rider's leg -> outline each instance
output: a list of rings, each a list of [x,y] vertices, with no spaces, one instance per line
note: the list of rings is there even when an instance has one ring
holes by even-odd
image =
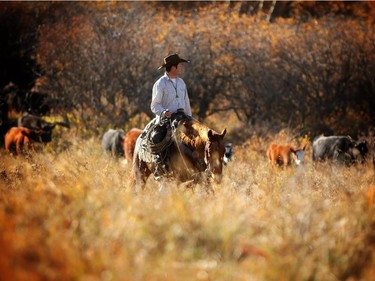
[[[156,126],[151,134],[151,139],[154,144],[156,144],[161,143],[164,139],[167,133],[167,128],[164,126]]]
[[[165,173],[164,171],[162,158],[160,154],[157,154],[155,158],[155,167],[154,176],[157,180]]]
[[[163,152],[159,152],[159,153],[155,155],[155,168],[154,175],[155,179],[159,179],[162,175],[166,174],[166,167],[164,167],[165,163],[164,164],[165,153]],[[151,139],[154,144],[157,144],[162,142],[165,138],[167,134],[167,128],[164,124],[163,126],[156,126],[151,134]]]

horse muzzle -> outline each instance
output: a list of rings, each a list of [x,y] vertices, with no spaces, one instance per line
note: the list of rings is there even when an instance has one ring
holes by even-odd
[[[222,174],[212,174],[211,177],[214,181],[215,183],[220,184],[222,180]]]
[[[208,178],[212,177],[213,174],[209,168],[208,167],[205,171],[205,173]]]
[[[220,183],[222,179],[222,174],[212,172],[208,167],[205,171],[205,173],[207,177],[207,178],[211,178],[213,179],[215,183]]]

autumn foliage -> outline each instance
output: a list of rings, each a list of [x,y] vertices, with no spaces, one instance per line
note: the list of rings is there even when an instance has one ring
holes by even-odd
[[[362,4],[326,3],[277,3],[269,15],[271,2],[265,2],[261,8],[250,3],[165,3],[132,2],[98,3],[34,3],[23,7],[47,15],[37,30],[37,43],[35,47],[35,61],[45,79],[44,90],[60,101],[60,106],[74,114],[84,127],[93,129],[111,126],[142,126],[134,121],[139,115],[153,117],[149,107],[152,84],[162,74],[157,68],[166,54],[177,52],[192,60],[184,75],[190,94],[194,115],[202,120],[211,115],[219,115],[226,112],[234,113],[244,126],[264,124],[277,129],[287,126],[304,131],[347,133],[366,131],[375,120],[371,110],[375,106],[374,91],[375,59],[373,25],[373,5]]]

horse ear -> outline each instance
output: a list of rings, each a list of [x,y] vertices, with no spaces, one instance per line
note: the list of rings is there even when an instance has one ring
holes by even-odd
[[[220,133],[222,134],[220,134],[223,139],[227,131],[226,128]]]
[[[210,129],[209,129],[208,133],[208,137],[210,140],[213,136],[213,131]]]

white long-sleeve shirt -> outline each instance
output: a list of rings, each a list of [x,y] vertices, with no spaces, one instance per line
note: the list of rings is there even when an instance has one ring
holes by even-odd
[[[152,94],[151,111],[159,117],[163,111],[167,109],[172,112],[176,112],[178,108],[183,108],[185,113],[190,116],[192,115],[190,103],[188,94],[185,82],[181,78],[177,77],[174,84],[172,80],[168,76],[166,72],[163,76],[156,81],[153,87]]]

